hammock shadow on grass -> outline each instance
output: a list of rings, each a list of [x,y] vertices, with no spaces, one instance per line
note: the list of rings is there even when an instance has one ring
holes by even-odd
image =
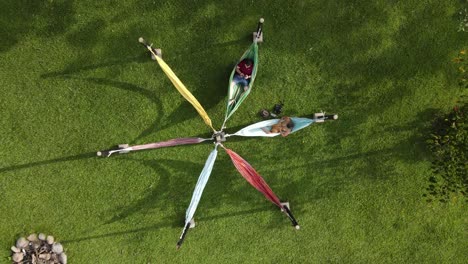
[[[104,86],[109,86],[123,90],[138,93],[144,96],[154,103],[157,113],[163,113],[162,103],[156,93],[152,91],[138,86],[130,83],[120,81],[116,81],[104,78],[82,78],[64,75],[63,78],[68,78],[72,79],[85,81]],[[188,102],[183,102],[179,108],[170,115],[167,119],[172,121],[170,122],[166,122],[161,125],[162,121],[161,115],[158,115],[157,117],[149,127],[145,129],[133,140],[128,143],[132,144],[142,138],[147,136],[151,134],[157,130],[162,130],[170,127],[176,124],[184,121],[193,117],[197,117],[195,112],[194,114]]]
[[[187,120],[198,117],[198,115],[189,102],[183,101],[178,108],[167,117],[165,122],[160,114],[152,123],[152,124],[145,129],[134,139],[129,143],[132,144],[145,137],[150,135],[156,131],[159,131],[170,128],[176,124],[181,123]],[[68,75],[73,72],[63,71],[58,76],[65,79],[72,79],[85,81],[100,85],[109,86],[120,89],[141,94],[153,102],[156,107],[158,113],[163,113],[162,102],[157,95],[156,92],[143,88],[133,84],[120,81],[116,81],[104,78],[80,77],[75,77],[72,75]],[[210,100],[214,103],[209,104],[206,109],[209,109],[217,104],[219,100]]]
[[[145,137],[151,134],[157,130],[163,130],[168,128],[176,124],[197,116],[197,115],[192,108],[188,102],[183,102],[177,109],[166,118],[170,122],[165,122],[163,123],[161,115],[156,118],[150,126],[145,129],[133,140],[128,143],[132,144],[136,142],[140,139]],[[98,85],[109,86],[127,91],[138,93],[144,96],[154,103],[157,113],[163,113],[162,103],[158,96],[157,96],[156,92],[151,91],[133,84],[119,81],[116,81],[104,78],[82,78],[65,75],[62,76],[62,78],[66,78],[85,81],[93,83]]]
[[[62,243],[76,243],[86,241],[118,236],[125,236],[131,234],[143,232],[146,233],[159,230],[159,229],[167,227],[183,227],[183,221],[181,221],[180,225],[175,226],[170,223],[160,223],[144,227],[123,231],[112,232],[103,234],[81,237],[73,239],[67,240],[62,241]],[[226,213],[208,216],[206,217],[199,217],[198,220],[203,221],[213,221],[215,220],[241,216],[245,215],[249,215],[257,213],[271,210],[271,207],[264,206],[266,207],[261,207],[252,209],[239,211],[231,213]]]
[[[262,212],[270,211],[278,207],[266,205],[261,207],[232,212],[226,213],[217,214],[205,216],[200,216],[196,218],[200,221],[212,221],[222,219],[247,215],[249,215]]]
[[[146,97],[153,102],[156,107],[156,113],[163,113],[162,103],[156,94],[157,93],[146,89],[133,84],[119,81],[115,81],[103,78],[73,78],[86,81],[94,83],[100,85],[107,85],[116,88],[132,92],[138,93]],[[135,142],[139,139],[145,136],[150,134],[155,128],[157,124],[161,123],[162,118],[160,114],[158,116],[151,126],[142,131],[138,137],[129,144],[131,144]]]
[[[83,66],[81,65],[71,64],[64,69],[60,71],[56,71],[45,73],[40,75],[41,78],[48,78],[61,77],[69,75],[81,73],[82,72],[95,70],[97,69],[132,63],[155,63],[151,61],[148,52],[140,53],[136,56],[128,57],[123,59],[111,60],[105,62],[94,64],[87,65]],[[217,48],[222,48],[244,43],[247,39],[245,38],[235,40],[212,44],[212,45],[194,50],[190,48],[187,48],[180,52],[178,52],[176,56],[170,56],[176,59],[192,55],[202,54],[206,52],[210,52],[210,49]]]
[[[120,231],[103,234],[99,235],[95,235],[83,237],[68,240],[60,241],[63,243],[76,243],[89,240],[92,240],[104,238],[118,236],[122,236],[135,233],[144,232],[156,231],[160,229],[165,227],[169,227],[170,225],[163,223],[158,223],[160,224],[156,224],[149,226],[140,228],[124,231]]]
[[[219,49],[242,44],[249,45],[252,35],[245,35],[244,37],[234,40],[224,42],[216,43],[203,47],[199,47],[195,49],[192,47],[185,48],[176,55],[170,57],[176,60],[177,60],[181,58],[184,58],[192,56],[199,56],[209,52],[209,53],[213,53],[213,49]],[[233,58],[233,61],[236,61],[240,58]],[[226,84],[227,82],[229,80],[226,80]],[[232,71],[232,66],[231,69]]]
[[[33,167],[47,165],[62,162],[80,160],[91,158],[95,158],[96,156],[96,152],[89,152],[87,153],[79,154],[65,157],[47,160],[29,163],[26,164],[16,165],[0,168],[0,173],[19,170],[24,169],[32,168]]]
[[[111,224],[122,220],[137,214],[145,213],[158,208],[165,210],[165,204],[170,203],[170,208],[174,208],[172,212],[165,212],[165,226],[176,227],[183,227],[184,223],[186,209],[189,204],[192,193],[199,175],[203,168],[203,164],[185,161],[163,159],[155,160],[142,160],[129,158],[128,161],[135,161],[150,167],[157,172],[159,176],[159,180],[156,187],[148,191],[143,197],[124,206],[115,208],[113,211],[118,211],[110,219],[104,222],[104,224]],[[210,220],[247,214],[256,212],[272,210],[270,206],[265,206],[260,208],[246,210],[235,213],[228,213],[201,218],[199,219]],[[217,193],[218,191],[210,187],[205,190],[207,193],[203,203],[212,208],[215,204],[219,204],[219,200],[213,203],[210,199],[212,192]],[[185,174],[188,170],[192,172],[192,177],[177,177],[167,169],[165,167],[172,169],[176,169],[185,168],[180,172]],[[212,179],[212,184],[216,184],[220,179]],[[227,169],[232,170],[231,165]],[[231,172],[235,174],[235,168]],[[213,174],[219,173],[213,170]],[[226,178],[222,178],[225,184]]]
[[[46,73],[40,75],[41,78],[51,78],[64,77],[72,75],[82,73],[80,72],[90,71],[106,67],[110,67],[118,65],[122,65],[136,62],[137,63],[141,63],[148,62],[148,58],[147,55],[142,53],[137,56],[129,57],[122,59],[116,60],[112,60],[105,62],[83,66],[75,66],[73,63],[61,71],[57,71]]]
[[[187,171],[201,171],[203,167],[202,164],[186,161],[164,159],[152,160],[144,160],[129,158],[125,159],[129,161],[135,161],[151,168],[158,173],[159,179],[156,187],[146,192],[143,197],[124,206],[118,207],[112,210],[118,212],[103,224],[109,224],[120,221],[138,213],[144,212],[148,212],[153,209],[158,208],[165,210],[165,204],[170,203],[177,209],[171,213],[167,212],[166,214],[169,221],[168,226],[179,226],[180,222],[176,219],[183,219],[184,209],[188,204],[193,187],[195,186],[197,175],[194,174],[193,178],[181,177],[175,177],[168,169],[174,169],[183,168]]]

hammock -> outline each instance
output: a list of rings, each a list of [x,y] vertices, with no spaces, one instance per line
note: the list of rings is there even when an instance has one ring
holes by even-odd
[[[240,130],[235,133],[230,135],[226,135],[226,137],[231,136],[257,137],[274,137],[280,135],[280,133],[267,133],[261,128],[263,128],[269,131],[273,125],[278,123],[280,119],[270,119],[272,120],[267,120],[256,123],[248,126]],[[294,126],[291,133],[293,133],[310,125],[316,121],[315,119],[304,118],[296,117],[291,117],[292,122],[293,120]]]
[[[96,156],[108,157],[115,153],[122,153],[120,154],[127,153],[133,151],[143,150],[150,149],[154,149],[181,145],[196,144],[203,142],[207,140],[211,140],[211,138],[178,138],[159,142],[140,145],[130,146],[127,145],[124,147],[117,149],[98,151]]]
[[[281,204],[280,200],[276,195],[271,189],[265,181],[252,166],[239,155],[230,149],[224,148],[230,157],[234,165],[241,175],[255,188],[260,192],[269,200],[274,204],[278,206],[288,217],[295,228],[298,229],[300,228],[296,220],[287,206]]]
[[[212,122],[208,115],[204,109],[198,101],[190,92],[175,74],[170,67],[166,64],[164,60],[155,54],[151,45],[148,45],[143,38],[139,38],[139,42],[145,46],[152,54],[162,69],[178,91],[186,100],[190,102],[205,122],[212,130],[216,132],[212,125]]]
[[[246,52],[242,56],[234,68],[230,76],[227,102],[225,118],[222,129],[223,129],[226,122],[238,108],[248,95],[252,89],[255,78],[257,73],[258,63],[258,46],[256,41],[254,41]],[[236,68],[238,63],[247,58],[253,60],[253,69],[251,77],[249,83],[248,88],[245,92],[243,85],[236,82],[233,79],[236,72]]]
[[[212,171],[215,161],[217,157],[217,144],[210,154],[200,175],[194,190],[190,204],[186,212],[185,225],[181,235],[177,244],[178,250],[182,244],[190,226],[190,222],[194,215],[196,210],[202,194],[205,187]]]

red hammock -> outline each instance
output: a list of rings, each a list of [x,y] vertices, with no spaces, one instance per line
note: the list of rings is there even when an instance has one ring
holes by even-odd
[[[231,158],[234,165],[243,177],[254,187],[263,194],[266,198],[279,207],[282,208],[281,202],[265,181],[250,164],[241,157],[236,153],[230,149],[226,149],[227,153]]]
[[[229,149],[225,148],[226,151],[231,158],[234,165],[240,173],[248,182],[265,196],[269,200],[280,208],[289,218],[294,226],[299,230],[299,226],[297,222],[288,207],[282,205],[279,199],[264,180],[249,163],[236,153]]]

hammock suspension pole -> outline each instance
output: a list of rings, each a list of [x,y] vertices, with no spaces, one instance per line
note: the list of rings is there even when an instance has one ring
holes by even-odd
[[[185,226],[183,231],[177,243],[176,248],[179,249],[180,249],[181,246],[184,241],[186,235],[189,229],[190,225],[190,223],[187,223]]]
[[[300,229],[300,227],[298,223],[290,210],[288,204],[290,203],[281,203],[282,206],[281,211],[285,212],[286,216],[287,215],[291,222],[294,227],[298,230]]]
[[[156,49],[152,48],[152,45],[154,44],[148,44],[141,36],[138,40],[140,44],[141,43],[144,46],[150,51],[152,55],[152,59],[155,60],[157,59],[155,57],[157,56],[161,58],[162,58],[162,54],[160,49]]]
[[[263,41],[263,32],[262,27],[264,22],[264,18],[260,18],[258,23],[256,32],[253,33],[254,42],[258,43],[262,43]]]

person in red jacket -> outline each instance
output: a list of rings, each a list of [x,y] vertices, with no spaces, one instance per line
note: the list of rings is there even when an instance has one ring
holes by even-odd
[[[234,84],[241,84],[243,89],[243,92],[242,92],[230,101],[230,104],[235,102],[241,95],[244,92],[248,90],[251,77],[253,70],[253,60],[248,58],[244,59],[236,65],[235,73],[233,79]]]
[[[236,72],[234,76],[234,81],[236,81],[236,82],[244,85],[244,90],[247,90],[253,70],[253,62],[252,60],[247,58],[247,59],[242,60],[236,67]]]

